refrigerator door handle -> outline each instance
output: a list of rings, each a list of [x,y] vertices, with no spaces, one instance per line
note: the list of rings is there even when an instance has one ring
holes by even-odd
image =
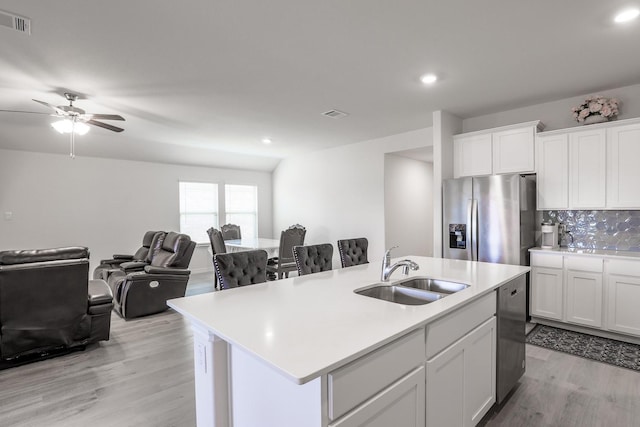
[[[467,215],[466,224],[467,226],[466,233],[467,251],[468,260],[474,260],[473,237],[473,231],[472,226],[473,228],[473,205],[474,199],[468,199],[467,208]]]
[[[470,216],[471,238],[471,260],[478,261],[478,206],[478,202],[476,199],[472,199],[470,209]]]

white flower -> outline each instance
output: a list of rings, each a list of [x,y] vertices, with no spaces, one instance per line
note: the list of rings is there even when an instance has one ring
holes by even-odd
[[[589,103],[589,111],[593,113],[598,112],[603,108],[603,103],[597,102],[593,102]]]
[[[584,102],[577,107],[571,108],[573,119],[579,122],[583,122],[587,117],[597,114],[607,118],[616,116],[619,112],[618,108],[619,100],[615,98],[610,99],[600,95],[587,97]]]

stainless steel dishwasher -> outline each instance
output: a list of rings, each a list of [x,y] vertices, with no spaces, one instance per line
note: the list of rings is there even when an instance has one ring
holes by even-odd
[[[497,404],[501,403],[525,372],[525,333],[526,311],[526,285],[528,278],[528,273],[503,285],[498,289],[497,302],[497,373]]]

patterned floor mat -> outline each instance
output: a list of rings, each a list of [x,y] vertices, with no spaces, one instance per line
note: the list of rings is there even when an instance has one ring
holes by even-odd
[[[545,325],[538,324],[526,337],[526,343],[554,350],[634,370],[640,371],[640,345],[632,344],[619,341],[566,330]]]

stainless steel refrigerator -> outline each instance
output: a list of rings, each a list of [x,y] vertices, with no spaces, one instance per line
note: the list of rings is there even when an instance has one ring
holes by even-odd
[[[443,210],[444,240],[443,257],[448,258],[507,264],[529,265],[529,248],[535,244],[535,175],[522,176],[515,174],[445,180],[443,186]],[[525,323],[528,316],[528,276],[522,276],[500,287],[497,293],[497,350],[496,397],[498,405],[502,402],[525,372]]]
[[[443,257],[457,259],[520,265],[529,265],[529,249],[535,245],[535,175],[524,175],[514,174],[473,177],[445,180],[443,186]]]

